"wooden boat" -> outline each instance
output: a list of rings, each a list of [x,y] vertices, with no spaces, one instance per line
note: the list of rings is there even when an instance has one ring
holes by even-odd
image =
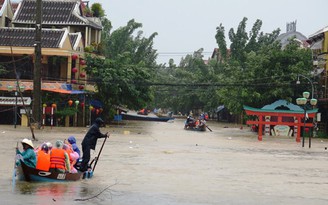
[[[155,121],[166,122],[170,120],[174,120],[176,118],[168,117],[161,117],[145,115],[131,114],[125,113],[121,113],[123,121],[124,120],[132,120],[149,121]]]
[[[184,129],[188,130],[199,131],[206,131],[206,125],[204,124],[202,125],[201,125],[197,127],[187,126],[185,125]]]
[[[98,154],[91,162],[88,166],[91,169],[85,172],[81,172],[79,171],[76,173],[63,173],[48,171],[38,170],[38,169],[27,166],[23,161],[20,161],[20,165],[18,166],[17,167],[18,175],[18,179],[20,180],[24,180],[30,182],[30,181],[45,182],[56,182],[73,181],[77,181],[81,179],[88,178],[92,178],[94,172],[101,153],[103,149],[105,143],[108,137],[105,137],[105,138]],[[80,165],[78,161],[77,165],[77,167]]]
[[[82,179],[83,172],[73,173],[62,173],[46,171],[36,169],[28,166],[22,162],[21,161],[21,165],[17,167],[18,171],[18,179],[28,181],[48,182],[70,181],[76,181]]]
[[[197,120],[192,119],[190,120],[187,119],[185,122],[184,127],[185,130],[203,131],[206,131],[207,126],[206,125],[206,121],[204,120],[199,121]],[[198,125],[197,123],[198,121]]]

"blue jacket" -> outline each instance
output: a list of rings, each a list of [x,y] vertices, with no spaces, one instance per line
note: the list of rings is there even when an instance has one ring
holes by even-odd
[[[36,155],[33,149],[31,148],[26,149],[25,151],[21,152],[17,149],[16,154],[20,154],[22,157],[25,164],[30,167],[35,168],[36,168],[36,164],[37,160]]]
[[[78,147],[76,143],[76,138],[74,136],[70,136],[68,139],[68,141],[72,146],[73,151],[78,153],[81,158],[81,156],[80,149]]]

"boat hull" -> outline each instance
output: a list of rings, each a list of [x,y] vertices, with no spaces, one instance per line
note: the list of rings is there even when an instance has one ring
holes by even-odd
[[[142,115],[135,115],[131,114],[121,113],[123,121],[124,120],[132,120],[149,121],[155,121],[166,122],[170,120],[174,120],[174,118],[168,117],[154,117]]]
[[[17,167],[18,171],[18,176],[19,180],[29,181],[46,182],[75,181],[77,181],[81,179],[82,179],[83,172],[73,173],[62,173],[39,170],[26,165],[22,162],[20,166]]]

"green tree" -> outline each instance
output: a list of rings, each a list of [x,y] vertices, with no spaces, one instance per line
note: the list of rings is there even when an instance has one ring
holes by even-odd
[[[103,54],[105,58],[100,58],[88,56],[87,61],[87,66],[86,70],[89,75],[96,84],[98,90],[97,97],[105,104],[106,108],[110,109],[118,105],[124,105],[131,109],[139,109],[147,105],[147,103],[152,101],[153,95],[151,86],[151,76],[154,75],[156,64],[155,60],[157,55],[155,50],[153,48],[153,40],[157,34],[157,33],[152,34],[149,38],[142,37],[142,32],[137,30],[143,25],[132,20],[130,20],[125,27],[122,27],[110,33],[111,26],[108,25],[105,38],[102,44]],[[134,32],[138,35],[133,36]]]
[[[103,17],[105,16],[105,12],[100,3],[94,3],[93,5],[92,3],[91,10],[94,17]]]
[[[230,48],[231,52],[231,57],[232,59],[237,61],[237,62],[241,63],[245,61],[245,48],[248,40],[248,36],[246,30],[246,25],[247,19],[245,16],[241,22],[240,22],[236,33],[235,33],[233,28],[230,29],[229,34],[229,38],[231,42]]]
[[[220,58],[218,60],[221,62],[226,61],[227,57],[227,47],[225,39],[225,30],[221,23],[220,26],[216,28],[217,30],[217,32],[215,36],[216,40],[217,43],[219,48]]]

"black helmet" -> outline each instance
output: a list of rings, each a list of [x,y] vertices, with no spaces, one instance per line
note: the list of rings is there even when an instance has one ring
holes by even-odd
[[[95,123],[97,123],[99,125],[103,124],[104,122],[99,116],[97,119],[96,117]]]

